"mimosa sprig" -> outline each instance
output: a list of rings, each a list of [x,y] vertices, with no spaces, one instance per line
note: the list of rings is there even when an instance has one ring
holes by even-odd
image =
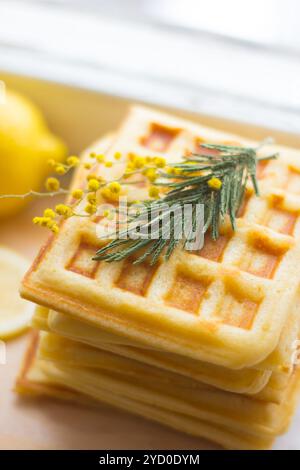
[[[169,165],[169,171],[160,171],[159,178],[155,183],[157,187],[168,189],[167,194],[156,200],[143,201],[144,207],[138,214],[140,237],[136,233],[136,226],[131,227],[130,223],[134,222],[134,218],[129,223],[125,230],[119,232],[118,237],[99,250],[94,258],[96,260],[104,260],[110,262],[122,260],[129,257],[135,257],[134,263],[143,262],[146,258],[150,258],[150,264],[155,264],[164,250],[165,260],[169,258],[180,240],[175,237],[176,225],[185,223],[185,219],[181,217],[177,219],[172,207],[188,205],[192,208],[190,224],[191,228],[190,235],[186,236],[183,241],[184,249],[192,239],[197,223],[196,219],[197,215],[196,208],[197,204],[204,204],[204,218],[203,235],[210,229],[213,240],[217,240],[219,236],[219,227],[228,215],[234,231],[236,227],[236,217],[242,203],[248,179],[251,179],[255,194],[259,195],[256,173],[257,161],[277,158],[278,154],[258,158],[257,149],[223,145],[202,144],[199,153],[188,156],[183,162]],[[162,236],[167,231],[170,235],[168,239]],[[152,237],[145,238],[146,233],[152,233]],[[181,233],[185,233],[184,227],[180,227]],[[135,235],[133,240],[130,236],[133,231]],[[153,230],[157,232],[153,238]],[[140,250],[144,252],[139,255]],[[209,150],[212,154],[208,155]]]
[[[52,197],[58,194],[69,194],[69,204],[58,204],[54,209],[47,208],[43,215],[32,219],[35,224],[48,228],[55,233],[59,233],[59,220],[74,217],[92,217],[100,210],[103,201],[117,202],[126,185],[135,185],[134,176],[146,178],[150,185],[148,190],[149,198],[143,201],[134,215],[127,219],[125,228],[121,230],[119,225],[115,238],[103,246],[95,255],[94,260],[119,261],[132,256],[137,264],[148,258],[151,264],[156,263],[162,252],[167,260],[180,240],[175,236],[179,228],[184,235],[181,241],[184,249],[188,249],[189,243],[193,241],[197,227],[197,205],[203,204],[203,224],[201,228],[203,235],[209,230],[213,239],[218,240],[220,226],[228,216],[234,231],[236,227],[236,218],[243,200],[248,180],[252,181],[255,194],[259,194],[256,172],[257,161],[277,158],[278,154],[262,157],[258,157],[258,151],[264,143],[258,148],[246,148],[241,146],[206,144],[200,145],[199,152],[183,157],[181,162],[166,165],[165,159],[161,157],[145,157],[128,153],[124,173],[116,180],[107,181],[95,173],[99,165],[109,168],[118,163],[122,156],[119,152],[114,153],[114,161],[107,160],[103,154],[90,153],[90,162],[83,163],[83,167],[87,170],[85,187],[70,190],[61,187],[59,178],[52,176],[45,181],[46,192],[30,191],[26,194],[0,195],[0,199],[9,198],[23,198],[32,196],[43,197]],[[70,156],[64,165],[53,160],[49,162],[58,177],[66,174],[81,164],[78,157]],[[187,221],[174,208],[181,208],[187,205],[191,208],[188,231],[184,225]],[[111,218],[111,213],[104,209],[102,216]],[[137,219],[139,223],[138,233],[136,229]],[[162,235],[169,232],[168,239]],[[100,192],[103,198],[97,198]],[[151,232],[151,237],[144,236]],[[113,210],[118,213],[118,209]]]

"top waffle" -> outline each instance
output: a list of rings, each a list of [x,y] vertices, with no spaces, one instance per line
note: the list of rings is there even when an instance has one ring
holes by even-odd
[[[207,237],[204,248],[198,252],[188,252],[177,249],[168,262],[160,262],[152,268],[148,264],[132,265],[130,260],[111,264],[92,261],[93,254],[103,243],[96,234],[96,226],[103,222],[96,217],[92,220],[73,218],[65,221],[58,236],[50,239],[25,277],[21,291],[24,297],[54,309],[77,316],[110,331],[129,337],[149,346],[232,368],[249,367],[263,361],[276,347],[298,292],[298,266],[300,259],[300,246],[297,242],[300,232],[300,161],[296,151],[285,147],[268,146],[263,153],[280,151],[280,159],[259,166],[258,173],[262,197],[256,199],[249,190],[238,221],[238,230],[234,233],[225,225],[217,242],[213,242]],[[237,136],[221,132],[140,107],[134,107],[107,153],[108,160],[118,151],[125,155],[132,152],[142,155],[163,155],[170,161],[177,160],[188,151],[196,151],[200,142],[225,143],[238,142],[243,145],[257,145]],[[143,180],[136,188],[129,190],[128,198],[141,199],[145,190]],[[122,163],[117,168],[109,169],[112,179],[122,172]]]

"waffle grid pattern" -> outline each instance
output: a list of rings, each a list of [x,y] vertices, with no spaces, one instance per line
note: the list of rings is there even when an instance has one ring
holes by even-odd
[[[300,253],[295,243],[300,233],[300,161],[296,154],[284,150],[279,160],[260,165],[259,172],[261,198],[253,197],[250,187],[238,224],[239,228],[234,234],[226,224],[217,243],[208,239],[200,252],[185,252],[179,248],[172,256],[168,263],[161,263],[152,268],[145,262],[138,266],[129,265],[128,261],[111,264],[92,261],[91,256],[102,243],[96,235],[96,226],[103,223],[102,219],[81,222],[70,220],[65,224],[62,235],[68,247],[59,261],[62,275],[60,279],[68,285],[72,283],[72,278],[68,278],[68,273],[83,276],[93,290],[97,286],[107,291],[107,300],[112,299],[112,293],[127,305],[138,303],[141,308],[152,305],[162,318],[169,317],[172,321],[179,322],[193,328],[200,317],[209,333],[217,334],[221,327],[230,340],[233,331],[253,332],[256,325],[263,330],[268,330],[269,320],[265,322],[266,312],[278,307],[282,297],[279,287],[290,281],[291,286],[285,299],[286,305],[281,305],[283,314],[279,323],[279,334],[283,326],[289,309],[298,287],[293,269],[296,259],[300,259]],[[140,109],[124,126],[107,156],[111,159],[116,150],[125,155],[132,151],[139,155],[162,155],[172,162],[188,151],[196,151],[200,141],[231,143],[223,134],[204,137],[206,132],[196,126],[190,125],[191,129],[182,128],[177,121],[165,124],[151,116],[151,112],[142,111],[143,119],[139,119]],[[128,191],[128,198],[141,199],[145,192],[143,185]],[[42,276],[47,270],[46,256],[37,268],[35,275],[42,269]],[[116,174],[111,173],[115,179],[123,170],[121,162]],[[48,274],[44,279],[50,280]],[[197,327],[201,329],[201,322]]]
[[[213,290],[225,267],[235,267],[256,277],[273,280],[283,257],[293,245],[292,237],[300,211],[300,198],[291,210],[286,202],[290,194],[300,194],[300,167],[279,163],[280,172],[276,161],[259,163],[258,176],[260,183],[276,180],[275,191],[270,192],[259,201],[249,195],[240,220],[251,221],[243,232],[233,233],[230,227],[225,228],[220,238],[215,243],[207,235],[204,247],[198,252],[184,255],[173,270],[174,281],[161,297],[162,302],[180,310],[199,315],[203,301],[210,298],[210,289]],[[228,277],[223,283],[215,310],[221,313],[217,316],[223,323],[241,328],[250,329],[254,320],[263,296],[252,295],[253,278],[246,279],[243,286]],[[181,145],[182,152],[197,151],[205,139],[194,136],[194,148],[188,148],[188,142],[181,142],[177,145],[176,141],[182,139],[183,129],[169,127],[152,121],[143,137],[136,136],[136,142],[133,146],[139,155],[144,155],[149,151],[172,154],[171,146],[178,150]],[[157,267],[151,267],[145,262],[138,266],[133,266],[130,260],[124,262],[116,281],[112,280],[111,287],[120,288],[142,297],[150,296],[151,284],[155,283],[155,275],[158,279],[164,279],[164,264]],[[92,256],[98,245],[82,241],[73,258],[73,262],[66,268],[95,279],[101,263],[92,261]],[[193,257],[193,272],[206,273],[198,276],[188,274],[191,256]],[[266,283],[256,280],[259,292],[264,292]],[[223,266],[215,272],[211,262],[218,262]],[[276,191],[281,189],[288,190],[288,194],[280,196]],[[157,292],[156,286],[152,285],[152,291]],[[199,262],[194,259],[195,255],[199,256]],[[101,217],[95,220],[101,223]],[[246,291],[244,296],[240,290]],[[214,316],[214,312],[206,314]],[[211,276],[206,274],[212,272]]]

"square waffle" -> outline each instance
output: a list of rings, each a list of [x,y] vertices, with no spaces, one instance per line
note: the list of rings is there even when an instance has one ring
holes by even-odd
[[[259,173],[261,197],[256,199],[250,191],[240,214],[237,231],[233,233],[226,228],[216,243],[208,239],[200,253],[182,251],[178,248],[167,263],[158,263],[154,270],[145,263],[135,267],[128,261],[110,264],[92,261],[91,256],[102,243],[96,235],[97,220],[91,221],[69,219],[63,224],[59,235],[50,239],[24,279],[21,291],[25,298],[82,319],[107,331],[128,337],[147,346],[234,369],[254,366],[265,360],[275,350],[298,293],[298,264],[300,260],[300,246],[296,241],[299,236],[300,190],[300,161],[296,150],[273,146],[266,148],[266,152],[280,151],[280,159],[260,166]],[[204,127],[144,108],[134,107],[106,155],[110,159],[117,150],[124,155],[132,152],[142,155],[163,155],[170,161],[175,161],[187,151],[196,151],[200,142],[221,143],[237,142],[248,146],[257,144],[229,134]],[[128,197],[142,198],[145,187],[129,189]],[[122,164],[115,170],[108,170],[113,179],[122,171]]]
[[[257,393],[263,389],[267,384],[272,373],[271,371],[263,371],[255,369],[245,369],[237,371],[187,358],[170,353],[138,347],[138,344],[129,343],[126,339],[121,338],[116,335],[106,333],[84,322],[69,317],[60,313],[51,311],[48,316],[47,308],[37,307],[33,320],[33,327],[45,331],[56,333],[58,335],[107,351],[147,364],[161,368],[225,390],[237,393],[245,393],[252,394]]]
[[[99,360],[95,360],[94,354],[91,348],[51,335],[43,335],[37,352],[37,335],[35,335],[28,351],[17,385],[18,390],[23,393],[48,394],[67,399],[74,399],[79,401],[81,397],[89,397],[93,405],[98,400],[135,413],[191,434],[211,439],[226,447],[238,449],[265,448],[270,446],[275,435],[284,431],[291,417],[295,405],[296,393],[299,385],[297,375],[294,375],[285,391],[285,401],[280,405],[275,405],[217,390],[186,379],[182,380],[172,373],[165,373],[153,367],[145,367],[134,361],[108,353],[96,351]],[[49,343],[51,348],[50,361],[45,350],[49,352]],[[61,358],[61,349],[67,353]]]
[[[75,320],[57,312],[51,312],[47,315],[47,310],[38,306],[33,321],[34,327],[72,340],[81,343],[146,364],[175,373],[223,390],[241,394],[252,395],[261,400],[280,404],[284,397],[284,391],[293,372],[293,368],[274,372],[267,370],[263,371],[253,368],[238,370],[233,370],[203,362],[168,353],[121,343],[122,339],[108,334],[81,321]]]

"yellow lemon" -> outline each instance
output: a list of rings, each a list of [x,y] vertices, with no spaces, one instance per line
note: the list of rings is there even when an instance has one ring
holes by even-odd
[[[47,163],[50,158],[61,162],[66,157],[66,148],[63,142],[49,131],[47,125],[41,112],[30,100],[19,94],[11,91],[7,91],[4,104],[0,104],[0,195],[5,194],[23,194],[30,190],[38,190],[49,169]],[[11,215],[23,207],[25,201],[16,199],[0,199],[0,217]]]
[[[28,267],[27,261],[12,251],[2,247],[0,247],[0,340],[5,340],[20,333],[29,326],[33,313],[33,304],[20,298],[18,291],[21,280]]]

